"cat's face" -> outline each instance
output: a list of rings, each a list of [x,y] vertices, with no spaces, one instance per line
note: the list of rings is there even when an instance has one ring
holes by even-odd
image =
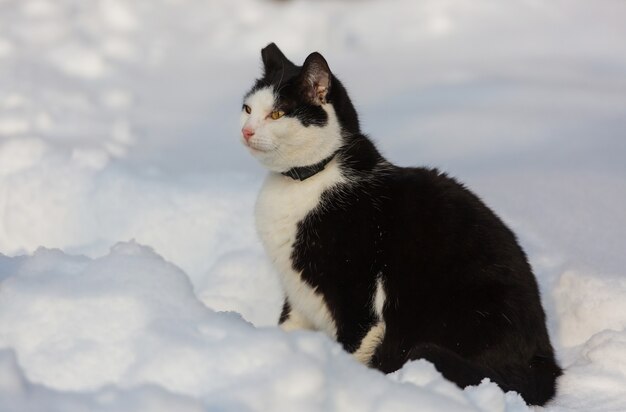
[[[318,53],[311,53],[301,67],[290,62],[273,43],[262,50],[262,55],[264,66],[264,77],[258,80],[252,89],[244,98],[241,115],[241,124],[242,128],[241,141],[264,166],[273,171],[283,172],[295,167],[313,165],[335,153],[342,144],[342,129],[333,105],[331,101],[333,84],[333,77],[324,58]]]

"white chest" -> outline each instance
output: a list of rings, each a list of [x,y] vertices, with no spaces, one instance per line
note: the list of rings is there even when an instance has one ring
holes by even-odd
[[[318,206],[323,192],[330,187],[343,182],[343,177],[333,160],[323,171],[304,181],[295,181],[290,178],[274,173],[270,174],[265,182],[257,200],[256,211],[256,222],[258,231],[265,248],[279,274],[282,285],[293,309],[297,311],[319,330],[323,330],[332,337],[336,337],[336,328],[332,317],[322,295],[318,293],[301,279],[301,274],[295,271],[292,264],[291,256],[297,233],[298,223],[303,220],[306,215]]]

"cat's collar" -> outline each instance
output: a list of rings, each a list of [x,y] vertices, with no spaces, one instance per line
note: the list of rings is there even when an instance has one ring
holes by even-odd
[[[315,164],[309,166],[297,167],[292,168],[280,174],[290,177],[295,180],[303,181],[316,174],[322,171],[329,162],[335,157],[336,153],[333,154],[319,162]]]

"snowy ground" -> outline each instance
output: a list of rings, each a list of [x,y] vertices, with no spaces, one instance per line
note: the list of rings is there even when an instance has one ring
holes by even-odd
[[[504,394],[490,382],[462,391],[443,379],[428,362],[417,361],[388,377],[364,368],[321,334],[305,332],[286,334],[273,327],[282,295],[253,229],[252,208],[264,172],[238,143],[237,125],[242,95],[260,71],[259,48],[274,40],[297,62],[313,50],[322,51],[353,96],[364,126],[390,160],[402,165],[434,165],[452,173],[481,195],[518,232],[539,278],[553,339],[566,372],[550,411],[625,411],[626,403],[626,121],[626,3],[619,0],[539,0],[279,2],[255,0],[93,0],[0,0],[0,411],[180,411],[431,411],[527,411],[527,407],[515,393]]]

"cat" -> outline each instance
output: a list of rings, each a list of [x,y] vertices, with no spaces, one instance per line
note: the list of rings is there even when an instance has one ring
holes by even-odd
[[[397,167],[386,160],[361,130],[356,110],[340,81],[332,74],[324,57],[316,52],[310,54],[301,66],[294,65],[273,42],[261,50],[264,72],[243,99],[241,141],[269,172],[258,197],[255,211],[258,234],[279,275],[286,296],[278,324],[285,330],[309,329],[322,331],[337,341],[360,362],[388,374],[410,360],[425,359],[433,363],[443,376],[461,387],[479,384],[485,376],[505,390],[517,391],[529,404],[543,405],[555,395],[557,378],[561,375],[546,328],[538,287],[527,258],[512,232],[478,197],[454,179],[435,169]]]

